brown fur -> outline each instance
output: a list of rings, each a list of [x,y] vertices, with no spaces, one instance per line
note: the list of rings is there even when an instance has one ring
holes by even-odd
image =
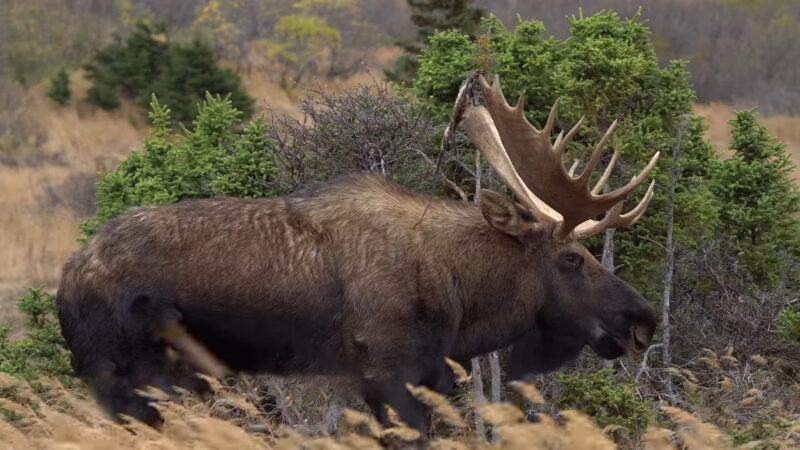
[[[619,356],[620,340],[630,341],[632,326],[644,327],[648,343],[655,326],[653,311],[631,288],[605,270],[575,241],[557,245],[552,237],[554,224],[537,220],[517,204],[486,191],[480,206],[435,198],[422,216],[430,199],[377,175],[359,175],[312,187],[284,198],[251,200],[230,198],[186,201],[167,206],[138,208],[109,221],[65,266],[57,301],[64,334],[73,351],[76,370],[93,385],[98,396],[114,414],[123,412],[157,424],[159,418],[128,391],[143,383],[191,385],[190,371],[170,366],[157,339],[159,324],[178,321],[234,370],[292,373],[345,374],[361,380],[366,399],[380,416],[382,403],[390,404],[413,426],[421,427],[424,415],[403,386],[405,382],[441,387],[447,355],[461,360],[520,341],[541,360],[548,359],[548,341],[565,339],[579,348],[588,343],[606,357]],[[600,322],[613,327],[617,342],[596,333]],[[520,375],[539,366],[526,363],[526,355],[515,357]],[[581,256],[581,268],[563,262],[565,252]],[[558,353],[556,365],[573,356]]]

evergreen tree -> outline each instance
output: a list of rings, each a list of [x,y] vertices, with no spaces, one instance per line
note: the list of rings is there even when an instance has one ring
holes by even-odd
[[[110,172],[102,176],[98,185],[97,200],[97,216],[84,223],[81,228],[86,236],[92,235],[100,224],[133,206],[169,204],[185,198],[201,198],[216,195],[235,195],[243,197],[269,197],[278,193],[271,182],[276,171],[273,162],[274,141],[266,135],[266,125],[260,118],[247,125],[240,131],[235,131],[243,113],[235,108],[230,95],[223,97],[207,93],[205,100],[200,105],[190,130],[184,127],[182,134],[175,133],[172,125],[171,110],[152,97],[150,117],[153,124],[150,135],[144,142],[143,150],[133,153]]]
[[[220,67],[218,58],[212,47],[205,41],[196,39],[188,43],[180,43],[172,44],[167,53],[165,62],[157,78],[151,81],[148,87],[139,93],[149,96],[153,93],[172,109],[173,118],[183,123],[197,116],[197,105],[203,101],[206,94],[219,95],[230,94],[230,100],[234,108],[241,112],[244,117],[250,117],[253,112],[253,100],[248,94],[236,73],[229,69]],[[140,98],[138,104],[146,105],[144,98]]]
[[[786,274],[788,257],[797,257],[800,249],[800,221],[797,215],[800,210],[800,191],[790,178],[790,173],[793,167],[783,143],[770,136],[763,125],[758,124],[756,110],[738,111],[735,118],[729,122],[733,127],[730,149],[734,151],[733,157],[722,162],[714,176],[713,190],[721,202],[720,233],[735,239],[741,258],[756,281],[768,285],[781,281]]]
[[[85,66],[88,76],[93,82],[87,93],[87,100],[106,109],[116,108],[120,102],[120,96],[132,100],[138,100],[141,95],[149,99],[149,93],[142,94],[159,74],[165,64],[168,45],[164,37],[165,29],[164,25],[158,22],[138,21],[128,36],[115,35],[113,42],[95,54],[92,61]]]
[[[232,104],[248,118],[252,113],[253,99],[249,97],[235,72],[220,67],[218,57],[209,43],[198,39],[188,43],[172,43],[167,40],[164,25],[157,22],[138,21],[131,33],[125,36],[118,35],[110,45],[96,53],[91,63],[86,66],[92,84],[87,93],[87,100],[106,109],[117,108],[121,97],[132,100],[145,107],[148,103],[153,92],[173,107],[173,119],[186,123],[196,115],[197,104],[201,102],[206,92],[222,95],[230,93]]]
[[[71,95],[69,76],[65,68],[61,67],[51,79],[50,84],[51,85],[47,92],[48,97],[49,97],[61,105],[65,105],[69,102]]]
[[[411,39],[401,40],[397,42],[406,52],[395,61],[393,69],[384,71],[388,79],[404,84],[411,84],[419,68],[419,61],[418,56],[421,50],[427,46],[428,40],[435,32],[454,29],[459,31],[473,38],[480,28],[481,19],[488,14],[484,8],[471,6],[474,0],[407,0],[412,11],[411,20],[418,27],[416,35]]]

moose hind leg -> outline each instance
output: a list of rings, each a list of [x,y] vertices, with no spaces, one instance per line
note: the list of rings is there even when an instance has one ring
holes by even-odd
[[[73,365],[77,374],[86,381],[98,402],[114,420],[124,420],[122,415],[132,417],[156,428],[163,423],[163,419],[156,409],[150,404],[151,400],[138,394],[136,390],[150,385],[173,395],[172,386],[176,385],[195,391],[211,391],[206,382],[194,377],[189,368],[179,362],[170,361],[159,336],[159,325],[168,319],[173,320],[178,312],[167,307],[169,300],[151,293],[137,293],[133,295],[124,295],[116,303],[89,297],[83,297],[79,308],[75,308],[70,293],[62,292],[59,300],[64,306],[59,308],[59,316],[66,339],[73,354]]]

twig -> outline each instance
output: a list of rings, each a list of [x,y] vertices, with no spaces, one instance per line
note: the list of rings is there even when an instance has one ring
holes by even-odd
[[[644,371],[646,371],[646,365],[649,354],[653,349],[659,348],[665,345],[662,343],[658,343],[650,346],[644,353],[642,359],[641,363],[640,368],[635,377],[635,380],[638,381]]]
[[[480,73],[479,71],[473,71],[465,80],[462,84],[455,102],[453,113],[443,136],[440,148],[440,152],[434,174],[434,181],[432,184],[432,192],[435,188],[435,182],[436,178],[441,172],[441,168],[445,153],[450,149],[450,141],[455,141],[455,133],[458,126],[461,121],[471,99],[470,93],[474,81]],[[428,202],[419,220],[412,228],[416,228],[423,220],[427,212],[432,201],[432,196]]]

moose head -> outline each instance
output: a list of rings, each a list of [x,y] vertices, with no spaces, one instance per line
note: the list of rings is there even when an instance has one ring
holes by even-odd
[[[635,290],[600,264],[579,242],[607,229],[631,225],[641,217],[653,196],[654,180],[650,185],[640,203],[629,212],[622,214],[623,202],[647,176],[659,157],[657,152],[641,173],[623,187],[608,193],[601,193],[619,156],[616,150],[602,175],[593,187],[589,186],[592,171],[600,161],[604,148],[616,125],[616,120],[606,131],[581,174],[574,176],[577,160],[570,170],[565,169],[563,158],[567,146],[582,125],[584,117],[566,133],[562,131],[551,144],[551,136],[558,108],[558,100],[553,106],[543,129],[537,130],[524,117],[524,93],[513,108],[506,102],[496,75],[491,87],[482,75],[478,81],[485,106],[468,107],[464,122],[469,137],[521,204],[515,203],[489,191],[481,192],[481,206],[485,219],[496,228],[517,239],[525,249],[531,269],[544,287],[544,300],[536,317],[536,325],[514,346],[508,374],[517,378],[528,372],[542,372],[552,370],[576,356],[584,345],[588,345],[603,358],[613,359],[627,352],[639,354],[649,346],[656,324],[654,311]],[[604,212],[606,216],[600,220],[594,219]]]

